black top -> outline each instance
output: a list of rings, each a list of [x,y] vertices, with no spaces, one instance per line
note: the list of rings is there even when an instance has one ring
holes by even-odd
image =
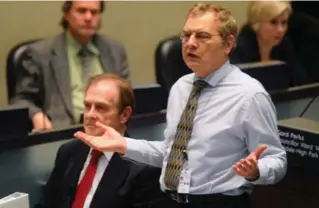
[[[306,72],[296,56],[293,48],[293,44],[289,37],[285,36],[281,42],[277,46],[273,47],[270,57],[272,60],[276,60],[283,61],[287,64],[290,71],[290,86],[296,86],[305,84],[309,83]],[[261,61],[259,50],[259,46],[257,40],[256,34],[250,26],[245,25],[241,30],[237,39],[237,46],[232,52],[230,59],[232,64],[255,62]]]

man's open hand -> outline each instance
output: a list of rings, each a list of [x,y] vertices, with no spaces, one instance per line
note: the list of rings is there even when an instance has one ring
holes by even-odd
[[[96,125],[104,130],[104,134],[101,136],[92,136],[80,131],[77,132],[73,135],[77,138],[81,140],[89,146],[93,148],[102,152],[106,151],[113,152],[117,152],[123,154],[126,152],[126,140],[114,129],[99,122],[97,122]]]
[[[253,180],[259,177],[258,163],[258,159],[259,159],[261,154],[267,149],[267,146],[265,145],[260,145],[255,151],[249,154],[246,158],[242,159],[239,161],[232,167],[235,173],[240,176]]]

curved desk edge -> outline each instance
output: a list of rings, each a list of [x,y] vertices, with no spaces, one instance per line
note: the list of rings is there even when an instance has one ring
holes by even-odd
[[[22,148],[30,146],[59,141],[66,140],[74,137],[72,136],[75,132],[83,129],[83,125],[78,125],[76,126],[72,126],[68,128],[50,131],[46,132],[32,133],[25,137],[17,139],[13,139],[5,140],[0,142],[0,152],[5,151],[9,149]]]
[[[64,129],[60,129],[46,132],[32,133],[25,137],[17,139],[11,139],[5,140],[0,142],[0,152],[5,151],[9,149],[23,148],[25,147],[37,145],[47,143],[72,139],[75,132],[83,129],[83,125],[75,125]],[[150,125],[158,123],[165,122],[166,117],[166,112],[164,109],[163,111],[152,113],[140,115],[134,115],[129,123],[129,128],[134,127],[132,128],[137,128],[143,126]]]
[[[317,134],[318,134],[319,128],[319,122],[310,119],[299,117],[295,118],[293,118],[281,120],[278,121],[278,126],[281,127],[281,126],[284,127],[292,129],[299,130],[310,133]]]
[[[315,83],[313,84],[303,85],[301,86],[293,87],[286,89],[277,90],[273,91],[269,91],[269,93],[274,103],[283,102],[301,99],[309,97],[315,97],[319,95],[319,83]]]

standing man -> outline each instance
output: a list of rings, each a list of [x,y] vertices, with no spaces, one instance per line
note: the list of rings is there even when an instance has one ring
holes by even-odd
[[[129,78],[129,73],[126,52],[121,44],[107,37],[96,34],[100,27],[102,14],[105,8],[105,1],[65,1],[62,8],[63,14],[61,25],[64,31],[60,34],[54,37],[38,41],[29,47],[25,58],[22,62],[21,72],[17,82],[16,93],[10,103],[19,106],[28,107],[34,130],[49,130],[53,128],[66,127],[80,122],[84,107],[83,105],[84,89],[89,77],[106,72],[111,72],[119,75],[124,78]]]
[[[189,10],[181,37],[183,57],[187,65],[194,73],[183,76],[173,86],[170,93],[167,109],[167,126],[164,133],[166,139],[161,142],[153,142],[130,139],[120,135],[110,127],[104,126],[105,132],[103,136],[99,137],[90,136],[79,131],[74,135],[94,148],[104,151],[116,151],[131,159],[160,167],[163,167],[160,179],[161,187],[176,203],[176,207],[227,208],[246,208],[250,207],[248,194],[254,184],[274,184],[284,177],[286,170],[286,153],[278,137],[275,108],[269,95],[258,81],[245,74],[239,68],[229,63],[229,55],[235,44],[237,33],[237,27],[236,22],[228,10],[208,3],[199,3]]]
[[[111,152],[103,153],[92,149],[84,143],[79,140],[75,140],[61,146],[56,157],[55,166],[49,179],[44,189],[43,197],[41,202],[36,208],[103,208],[107,207],[112,208],[134,208],[167,207],[165,195],[160,191],[158,180],[160,173],[160,168],[149,167],[142,164],[138,164],[121,158],[119,154]],[[84,114],[84,129],[87,134],[94,136],[101,136],[104,132],[96,122],[110,126],[116,130],[121,135],[126,135],[127,122],[131,116],[134,105],[134,98],[133,91],[128,81],[120,77],[109,74],[102,74],[92,78],[89,83],[85,96],[84,103],[85,107]]]

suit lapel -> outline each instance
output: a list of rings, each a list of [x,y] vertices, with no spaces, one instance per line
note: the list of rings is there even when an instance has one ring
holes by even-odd
[[[98,35],[96,35],[93,40],[94,43],[100,52],[99,57],[104,72],[107,72],[116,73],[115,66],[114,58],[114,54],[112,52],[106,39]]]
[[[129,171],[129,163],[128,163],[121,158],[117,153],[114,153],[114,154],[109,163],[105,171],[96,191],[92,201],[91,206],[92,208],[99,207],[102,205],[108,206],[108,201],[111,201],[115,199],[111,197],[114,196],[114,192],[117,192],[121,186],[126,181]]]
[[[77,186],[81,171],[82,171],[85,162],[90,149],[88,149],[90,148],[81,142],[76,148],[76,153],[70,160],[70,162],[67,170],[65,173],[65,177],[64,177],[68,187],[66,188],[70,191],[68,194],[68,200],[67,204],[70,205],[67,207],[71,207],[71,205],[74,199]]]
[[[55,41],[53,50],[52,51],[52,56],[51,67],[50,67],[53,71],[54,77],[56,80],[60,93],[62,97],[67,110],[70,116],[73,118],[73,112],[71,96],[70,77],[68,60],[67,49],[66,50],[67,45],[66,40],[65,33],[63,33],[57,37]]]

